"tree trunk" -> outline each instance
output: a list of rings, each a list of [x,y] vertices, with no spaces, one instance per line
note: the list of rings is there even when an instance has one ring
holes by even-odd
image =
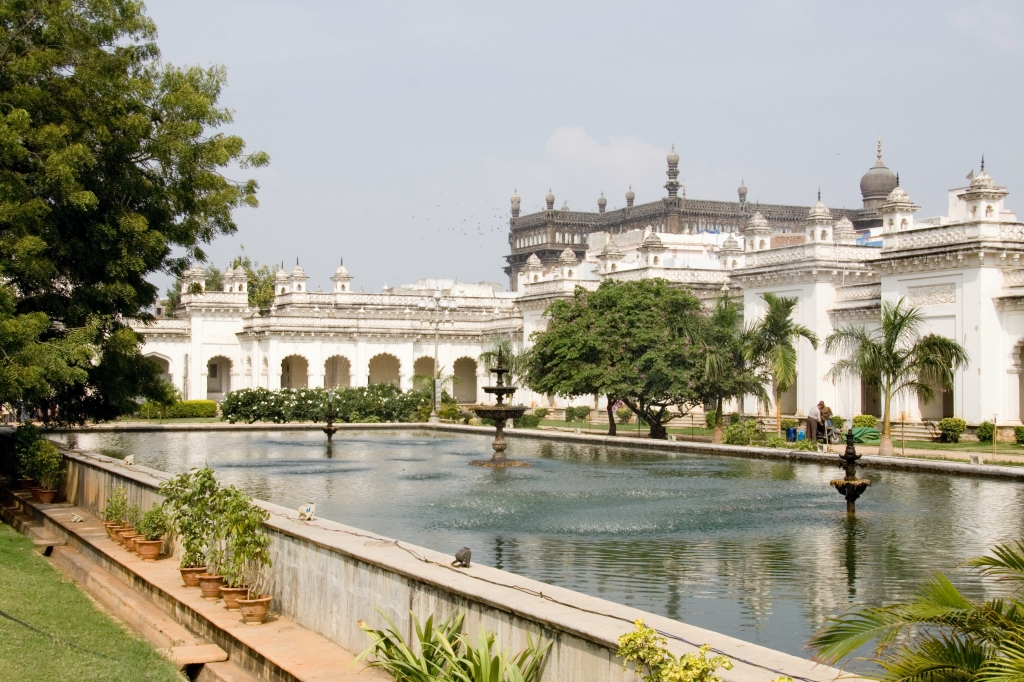
[[[776,391],[775,400],[776,413],[777,431],[777,436],[781,437],[782,435],[781,418],[782,420],[781,403],[781,392]]]
[[[721,444],[723,441],[723,417],[722,413],[723,409],[723,401],[720,397],[716,403],[716,410],[715,421],[713,431],[712,444]]]
[[[879,456],[892,456],[894,452],[891,436],[890,419],[891,396],[886,392],[883,414],[882,431],[880,436],[879,451]]]
[[[616,426],[614,406],[615,401],[613,395],[607,395],[607,410],[609,423],[608,436],[616,436]]]
[[[660,439],[664,440],[667,439],[667,431],[663,423],[658,419],[650,419],[647,420],[650,427],[650,432],[649,437],[652,439]]]

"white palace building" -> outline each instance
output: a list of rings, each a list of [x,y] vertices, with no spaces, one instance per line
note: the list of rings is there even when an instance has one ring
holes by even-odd
[[[697,201],[678,195],[678,154],[669,153],[668,197],[635,207],[630,189],[627,208],[605,214],[603,195],[594,214],[555,209],[549,193],[546,211],[519,217],[519,196],[512,197],[510,292],[496,284],[430,280],[374,293],[353,292],[349,271],[339,266],[330,291],[308,291],[302,267],[277,272],[274,306],[264,315],[248,307],[245,275],[240,269],[224,273],[223,290],[183,294],[175,316],[136,326],[145,338],[144,353],[158,360],[185,397],[221,400],[228,391],[244,387],[339,387],[388,382],[411,389],[415,376],[433,373],[435,351],[443,371],[460,377],[453,390],[461,403],[485,402],[488,377],[478,358],[499,332],[528,347],[531,333],[544,327],[544,309],[554,300],[571,296],[576,286],[595,288],[602,279],[629,280],[660,277],[690,288],[708,303],[724,290],[742,301],[748,324],[764,314],[763,292],[799,298],[796,318],[823,339],[839,324],[878,325],[881,301],[903,298],[923,311],[928,330],[960,341],[970,352],[970,364],[957,375],[954,389],[929,404],[903,398],[892,417],[914,422],[958,415],[973,424],[994,417],[1000,425],[1020,424],[1024,414],[1021,398],[1024,333],[1024,224],[1003,205],[1008,192],[983,170],[965,186],[950,190],[947,216],[917,218],[918,208],[882,162],[880,148],[877,161],[860,182],[865,206],[857,211],[830,210],[819,200],[810,208],[746,204],[746,187],[740,186],[740,202]],[[878,390],[853,381],[835,385],[825,377],[834,359],[801,339],[798,382],[782,401],[784,414],[802,414],[818,400],[825,400],[837,414],[880,413]],[[524,389],[515,397],[525,405],[558,407],[594,401],[535,395]],[[183,277],[182,292],[203,288],[205,275],[196,267]],[[752,413],[760,408],[752,403],[733,407]]]

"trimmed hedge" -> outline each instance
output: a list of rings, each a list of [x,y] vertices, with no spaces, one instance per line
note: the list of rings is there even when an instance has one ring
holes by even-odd
[[[567,407],[565,410],[565,422],[582,422],[587,420],[591,412],[591,408],[586,406],[581,406],[577,407]]]
[[[863,414],[857,415],[853,418],[853,427],[860,428],[876,428],[878,423],[878,418],[872,415],[866,415]]]
[[[943,442],[958,443],[962,434],[966,429],[966,421],[962,419],[953,417],[948,417],[940,420],[937,425],[941,432]]]
[[[995,431],[995,428],[993,423],[989,421],[985,421],[977,426],[977,436],[980,442],[992,442]]]
[[[162,405],[148,401],[139,408],[139,416],[146,419],[163,418],[211,418],[216,416],[217,406],[216,401],[206,400],[187,400],[174,403],[166,407],[166,412],[162,414]]]

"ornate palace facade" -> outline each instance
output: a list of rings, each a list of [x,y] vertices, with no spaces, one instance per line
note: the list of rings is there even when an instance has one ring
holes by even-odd
[[[742,302],[748,324],[764,314],[763,292],[799,298],[795,317],[822,339],[843,323],[877,328],[882,301],[905,299],[923,312],[926,330],[955,339],[967,347],[972,362],[957,374],[954,388],[929,405],[901,396],[893,417],[915,421],[956,415],[975,423],[995,417],[1001,424],[1020,424],[1024,331],[1024,225],[1003,204],[1008,192],[983,170],[966,185],[949,191],[948,214],[923,220],[893,173],[883,165],[879,148],[876,164],[860,179],[864,206],[857,211],[835,211],[819,201],[809,207],[747,204],[743,186],[737,202],[697,202],[679,195],[677,154],[668,154],[668,197],[648,205],[628,206],[620,211],[584,213],[553,210],[554,197],[548,196],[546,212],[520,217],[518,196],[512,196],[510,292],[497,285],[430,280],[374,293],[352,292],[348,270],[338,268],[330,292],[308,292],[302,268],[278,272],[273,309],[263,316],[248,307],[245,277],[241,270],[225,273],[223,291],[204,292],[202,268],[187,272],[176,317],[137,327],[146,339],[145,352],[161,362],[168,378],[188,397],[221,399],[227,391],[246,386],[286,387],[363,385],[385,381],[410,389],[416,376],[433,373],[435,350],[441,370],[461,378],[453,390],[461,402],[483,402],[487,375],[478,358],[498,333],[509,334],[525,347],[545,323],[543,312],[552,301],[571,296],[576,287],[595,288],[601,281],[660,277],[692,289],[707,302],[725,290]],[[855,380],[834,384],[825,377],[835,358],[801,340],[798,350],[798,380],[781,405],[786,414],[800,414],[823,399],[839,414],[880,413],[878,389]],[[524,404],[566,406],[565,398],[519,393]],[[752,413],[760,408],[749,401],[735,407]]]

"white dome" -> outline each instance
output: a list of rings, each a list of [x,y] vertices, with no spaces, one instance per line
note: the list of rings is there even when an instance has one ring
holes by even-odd
[[[755,232],[766,232],[770,230],[770,225],[766,218],[757,210],[749,220],[746,227],[746,231]]]

